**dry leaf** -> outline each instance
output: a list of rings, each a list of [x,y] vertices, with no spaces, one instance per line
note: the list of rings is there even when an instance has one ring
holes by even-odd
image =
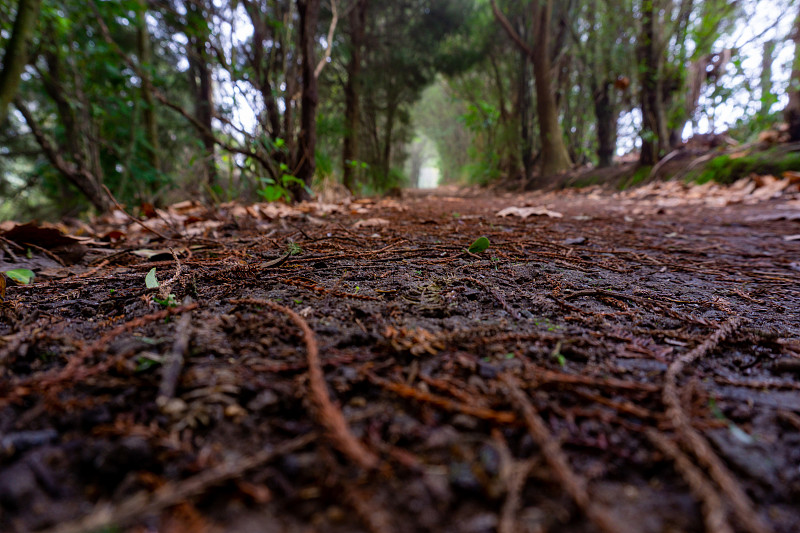
[[[495,215],[500,217],[511,216],[518,216],[525,220],[529,216],[547,216],[553,218],[559,218],[564,217],[562,213],[550,210],[543,206],[533,207],[519,207],[511,206],[500,211]]]
[[[367,228],[387,226],[391,223],[387,220],[382,218],[371,218],[357,221],[352,227],[355,229],[367,227]]]

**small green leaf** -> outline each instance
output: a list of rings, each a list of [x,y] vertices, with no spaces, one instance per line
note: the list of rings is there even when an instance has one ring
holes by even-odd
[[[474,241],[467,251],[474,254],[480,253],[486,250],[490,245],[489,241],[487,237],[480,237]]]
[[[145,278],[145,283],[147,288],[150,289],[159,288],[159,283],[156,276],[156,269],[154,266],[147,274]]]
[[[6,276],[10,279],[14,281],[19,284],[26,285],[31,284],[35,275],[31,270],[27,269],[13,269],[5,272]]]

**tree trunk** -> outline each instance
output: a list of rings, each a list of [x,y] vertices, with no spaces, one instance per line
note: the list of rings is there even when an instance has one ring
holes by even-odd
[[[358,0],[356,4],[351,10],[349,16],[349,28],[350,34],[351,56],[347,66],[347,80],[344,88],[345,96],[345,128],[342,157],[343,171],[343,184],[350,192],[354,191],[357,168],[356,163],[359,159],[359,147],[358,143],[360,112],[360,97],[361,85],[360,81],[361,63],[361,51],[363,44],[366,22],[367,0]]]
[[[139,10],[137,20],[137,53],[142,76],[141,94],[144,104],[143,115],[146,141],[148,145],[145,151],[149,165],[156,172],[160,171],[158,132],[152,82],[150,72],[152,65],[151,40],[146,21],[147,5],[146,0],[139,0]]]
[[[597,131],[598,147],[597,151],[599,167],[608,167],[612,165],[614,153],[616,148],[616,132],[617,128],[616,115],[612,99],[611,93],[613,89],[613,85],[610,81],[604,80],[594,92],[594,108],[597,125]]]
[[[795,54],[788,93],[789,100],[784,110],[784,118],[789,127],[789,136],[791,142],[800,141],[800,12],[795,20],[793,40],[795,44]]]
[[[569,169],[572,164],[565,145],[558,115],[558,110],[552,80],[552,72],[549,48],[550,33],[549,31],[553,0],[548,0],[544,6],[538,4],[538,0],[535,3],[534,16],[539,15],[536,24],[536,40],[532,58],[537,99],[537,110],[542,147],[542,176],[548,176]]]
[[[658,45],[657,11],[654,5],[654,0],[643,0],[641,8],[642,16],[642,31],[638,49],[641,90],[641,106],[642,120],[640,164],[644,166],[651,166],[657,163],[662,154],[664,145],[667,141],[669,136],[667,129],[660,78],[662,61],[662,55]]]
[[[41,0],[19,0],[16,16],[11,35],[7,43],[2,63],[3,67],[0,73],[0,127],[6,120],[8,106],[14,98],[20,83],[20,77],[28,61],[28,42],[36,26]]]
[[[301,125],[297,144],[299,161],[297,165],[296,175],[307,187],[311,185],[315,172],[316,122],[316,113],[318,101],[317,78],[315,74],[316,63],[315,54],[316,30],[319,16],[320,0],[297,0],[297,4],[300,22],[300,41],[302,61],[302,70]],[[308,194],[305,188],[293,188],[293,196],[298,200],[307,198]]]

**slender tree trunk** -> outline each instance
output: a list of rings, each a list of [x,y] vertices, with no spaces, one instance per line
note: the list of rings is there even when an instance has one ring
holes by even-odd
[[[381,169],[385,181],[387,180],[391,169],[391,158],[392,138],[394,123],[394,118],[396,107],[394,103],[390,101],[387,106],[386,122],[384,126],[384,131],[383,148],[381,158]]]
[[[41,0],[19,0],[16,16],[11,35],[6,47],[0,72],[0,127],[6,120],[8,106],[14,98],[20,83],[20,77],[28,61],[28,42],[36,26]]]
[[[553,4],[553,0],[548,0],[545,5],[538,5],[538,0],[536,0],[534,14],[538,16],[536,41],[532,58],[537,98],[537,109],[542,147],[542,176],[548,176],[569,169],[572,164],[563,138],[563,134],[559,120],[555,94],[552,82],[552,72],[549,47],[550,43],[550,21]]]
[[[359,145],[360,97],[361,85],[360,81],[361,63],[361,55],[365,31],[368,0],[357,0],[356,4],[351,10],[349,16],[349,28],[350,34],[351,56],[347,66],[347,80],[344,88],[345,96],[345,134],[343,144],[342,162],[343,166],[343,184],[350,192],[354,191],[357,168],[355,163],[359,158]]]
[[[311,185],[315,172],[316,122],[316,113],[318,102],[317,78],[315,74],[316,63],[315,54],[316,30],[319,16],[320,0],[297,0],[297,4],[300,22],[300,41],[302,60],[302,70],[301,125],[297,145],[299,162],[297,166],[296,177],[300,179],[307,187]],[[296,199],[304,199],[309,195],[304,188],[294,188],[293,193]]]
[[[800,141],[800,12],[795,20],[795,25],[793,38],[795,45],[795,54],[788,93],[789,97],[789,101],[784,109],[784,119],[788,123],[790,140],[791,142]]]
[[[150,166],[156,172],[160,171],[158,130],[156,116],[155,102],[151,77],[149,71],[152,65],[151,40],[146,21],[147,5],[146,0],[139,0],[139,10],[137,20],[137,49],[139,64],[142,74],[142,80],[141,93],[144,104],[143,109],[143,118],[146,140],[148,145],[145,151]]]
[[[597,130],[598,148],[597,150],[599,167],[607,167],[612,165],[614,153],[616,148],[616,136],[617,130],[616,115],[612,99],[613,84],[609,81],[603,80],[594,92],[594,107],[597,124]]]

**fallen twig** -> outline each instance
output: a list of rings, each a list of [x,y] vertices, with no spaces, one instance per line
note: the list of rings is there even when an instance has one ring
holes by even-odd
[[[482,287],[488,291],[502,307],[505,310],[515,319],[520,319],[521,317],[518,311],[509,306],[505,300],[496,289],[479,280],[472,277],[463,277],[462,280],[469,281]]]
[[[168,249],[171,253],[176,264],[175,272],[172,278],[161,283],[158,291],[158,295],[161,300],[167,300],[171,291],[172,286],[179,278],[182,272],[182,266],[177,254],[172,248]]]

